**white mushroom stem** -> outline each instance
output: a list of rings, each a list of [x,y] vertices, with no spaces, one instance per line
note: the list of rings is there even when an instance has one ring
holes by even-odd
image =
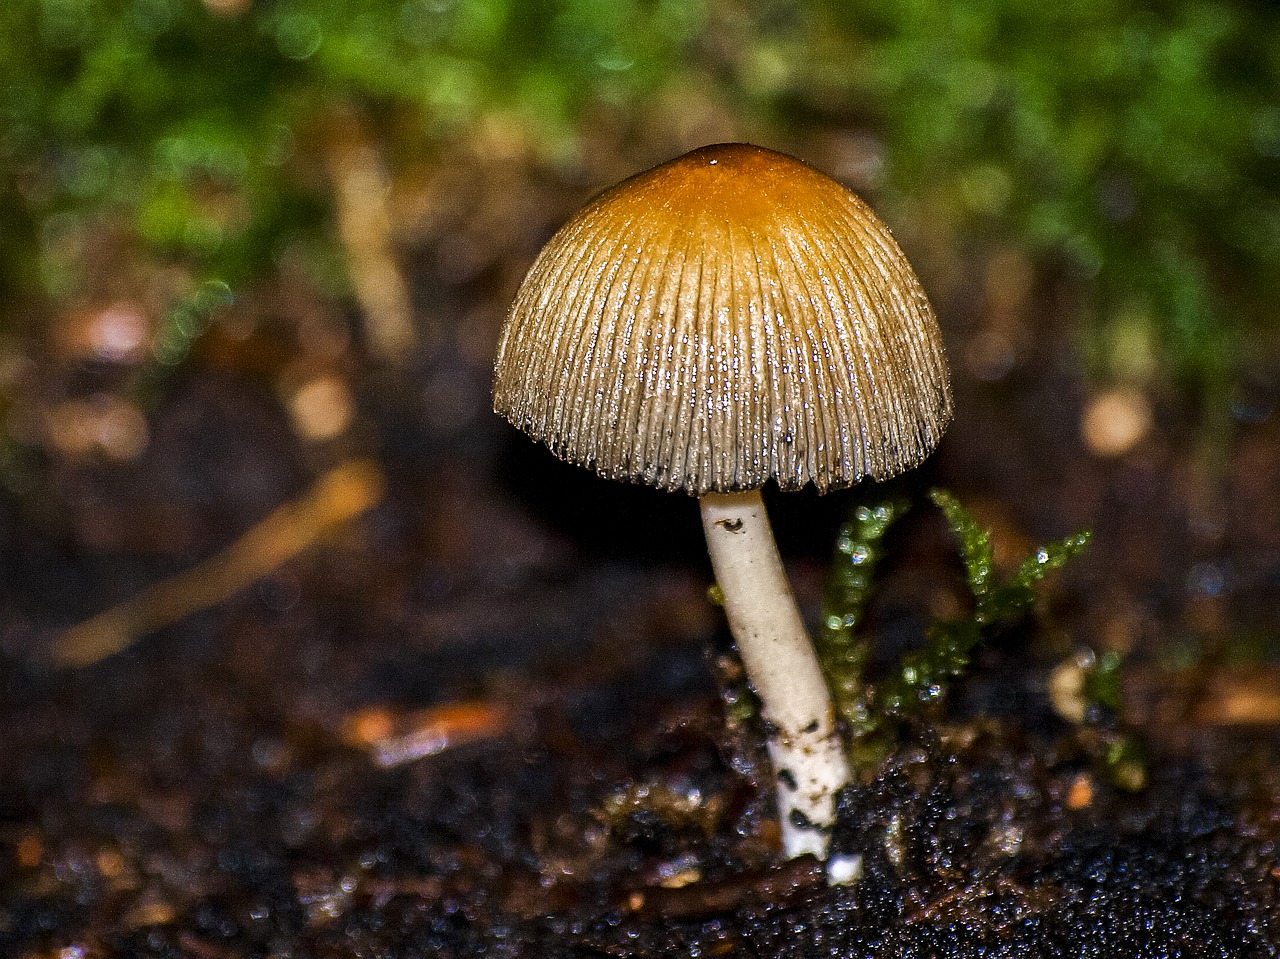
[[[849,765],[834,727],[833,702],[783,568],[759,490],[733,493],[705,493],[699,502],[713,570],[723,595],[728,621],[749,678],[761,700],[764,719],[776,730],[767,744],[776,775],[784,852],[789,858],[809,853],[825,860],[829,841],[826,829],[834,823],[834,793],[851,779]]]

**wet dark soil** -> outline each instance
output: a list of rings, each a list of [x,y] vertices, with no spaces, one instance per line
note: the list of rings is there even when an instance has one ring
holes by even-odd
[[[960,419],[916,488],[939,480],[958,492],[1012,549],[1092,525],[1096,547],[1047,589],[1045,616],[982,654],[941,725],[915,728],[873,777],[843,793],[834,849],[865,856],[862,881],[832,888],[814,860],[780,861],[758,731],[728,721],[719,688],[728,649],[689,500],[607,485],[549,459],[479,412],[460,427],[433,430],[413,387],[370,379],[355,446],[384,463],[389,493],[369,515],[251,588],[83,670],[55,670],[40,655],[58,630],[209,554],[304,486],[327,455],[293,441],[271,392],[228,372],[197,371],[165,391],[147,458],[128,467],[45,465],[26,495],[4,505],[0,689],[0,955],[19,957],[575,957],[1257,957],[1280,955],[1280,739],[1265,716],[1247,729],[1217,721],[1209,691],[1239,659],[1238,635],[1273,628],[1280,532],[1275,490],[1256,479],[1280,467],[1280,430],[1267,420],[1241,427],[1235,454],[1211,482],[1194,465],[1194,442],[1174,429],[1120,462],[1091,461],[1074,438],[1081,396],[1069,372],[1046,363],[996,387],[961,382]],[[1078,730],[1054,714],[1044,687],[1050,667],[1081,645],[1126,652],[1131,720],[1148,750],[1149,785],[1133,793],[1110,784]],[[871,621],[885,648],[915,643],[932,605],[955,603],[955,560],[943,530],[925,511],[898,539]],[[856,493],[778,500],[776,518],[803,603],[815,611],[829,542]],[[484,400],[484,372],[460,364],[452,382]],[[1265,653],[1248,667],[1259,675],[1274,667]]]

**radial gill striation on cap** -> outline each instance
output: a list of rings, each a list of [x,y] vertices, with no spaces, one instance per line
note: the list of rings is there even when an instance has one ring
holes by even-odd
[[[494,384],[495,409],[562,458],[593,469],[603,476],[696,493],[757,488],[772,479],[787,490],[813,483],[822,491],[852,484],[865,476],[881,480],[918,464],[935,446],[951,417],[949,374],[937,323],[923,290],[890,231],[854,193],[793,158],[746,144],[705,147],[625,181],[589,203],[548,241],[518,291],[500,338]]]

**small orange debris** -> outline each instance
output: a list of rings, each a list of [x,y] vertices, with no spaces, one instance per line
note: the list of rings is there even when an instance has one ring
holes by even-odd
[[[657,884],[661,887],[667,889],[679,889],[700,881],[702,877],[702,871],[697,866],[689,866],[677,870],[668,875],[663,875]]]
[[[1094,797],[1094,788],[1091,775],[1081,772],[1073,781],[1068,791],[1066,799],[1066,805],[1069,809],[1076,810],[1084,809],[1091,805]]]
[[[470,701],[440,705],[428,709],[399,712],[380,705],[355,712],[342,721],[341,734],[344,743],[373,751],[376,765],[388,768],[437,754],[460,745],[495,738],[505,734],[511,726],[511,714],[506,706],[490,701]]]
[[[379,741],[390,737],[395,730],[396,718],[389,709],[382,707],[370,707],[347,716],[343,721],[341,727],[341,739],[349,745],[365,748],[373,746]]]
[[[147,926],[162,925],[172,922],[175,914],[173,906],[165,902],[153,900],[149,900],[141,903],[123,918],[127,928],[134,929]]]
[[[38,866],[43,856],[43,844],[39,836],[32,832],[22,836],[17,844],[16,853],[18,864],[25,868],[34,868]]]
[[[125,866],[123,856],[116,849],[104,849],[99,851],[96,857],[96,863],[99,874],[108,879],[115,879],[123,873]]]

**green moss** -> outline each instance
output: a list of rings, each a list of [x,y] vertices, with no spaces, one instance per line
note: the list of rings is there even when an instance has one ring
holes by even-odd
[[[1091,534],[1086,531],[1040,547],[1021,562],[1011,579],[1002,585],[996,582],[994,555],[990,542],[990,533],[980,527],[970,512],[963,507],[954,496],[940,489],[930,491],[931,500],[941,509],[959,544],[966,572],[967,583],[975,602],[973,620],[979,627],[988,627],[1012,621],[1028,612],[1035,600],[1034,587],[1051,571],[1059,568],[1087,547]]]
[[[1097,706],[1117,715],[1121,712],[1122,706],[1122,657],[1116,651],[1110,651],[1094,659],[1090,667],[1086,671],[1083,687],[1084,696],[1087,706]]]
[[[1139,383],[1182,381],[1205,405],[1222,403],[1236,364],[1279,347],[1270,318],[1280,289],[1280,209],[1273,184],[1280,175],[1280,130],[1274,92],[1280,82],[1280,12],[1215,0],[1184,0],[1168,3],[1002,0],[983,3],[862,0],[820,6],[830,31],[858,36],[860,57],[850,58],[844,72],[828,71],[828,101],[862,103],[885,143],[887,184],[901,195],[900,205],[929,220],[931,235],[947,234],[951,243],[993,243],[1023,251],[1047,273],[1071,276],[1083,354],[1094,376],[1119,380],[1133,375],[1127,356],[1109,348],[1109,333],[1123,316],[1138,316],[1154,360]]]
[[[883,555],[883,540],[889,529],[908,509],[909,503],[904,497],[891,495],[857,507],[838,533],[830,579],[825,598],[823,622],[815,637],[815,646],[820,663],[831,687],[838,715],[849,730],[865,730],[874,720],[869,714],[864,672],[870,652],[869,642],[858,630],[874,581],[876,569]]]
[[[894,748],[904,724],[925,716],[943,700],[952,681],[965,672],[973,651],[991,632],[1027,616],[1034,604],[1036,583],[1085,549],[1090,537],[1086,531],[1037,548],[1006,581],[1000,581],[988,532],[952,494],[936,488],[929,496],[943,514],[957,542],[973,607],[966,615],[930,625],[923,647],[903,655],[893,671],[872,685],[865,676],[871,640],[858,631],[873,584],[874,571],[883,554],[883,540],[890,526],[907,510],[906,501],[892,496],[857,508],[852,519],[840,529],[822,623],[815,645],[849,741],[850,756],[856,768],[869,771]],[[1117,672],[1110,670],[1097,673],[1096,697],[1118,697]]]
[[[101,218],[131,225],[139,244],[237,287],[272,269],[284,246],[330,242],[330,193],[323,174],[327,119],[353,110],[367,122],[391,166],[424,161],[494,117],[516,118],[542,159],[571,163],[578,155],[578,127],[584,113],[604,103],[627,111],[679,72],[708,15],[704,5],[628,0],[512,3],[507,0],[288,0],[220,12],[200,0],[17,0],[0,6],[0,300],[20,294],[55,301],[74,295],[75,263],[49,262],[42,272],[27,268],[32,258],[67,259],[46,241],[49,223],[88,231]]]

